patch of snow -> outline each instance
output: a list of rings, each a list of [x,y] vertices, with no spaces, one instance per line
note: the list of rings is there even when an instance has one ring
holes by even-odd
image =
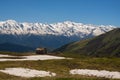
[[[0,57],[12,57],[14,56],[6,55],[0,54]]]
[[[31,60],[43,60],[56,59],[65,59],[65,57],[60,57],[47,55],[35,55],[31,56],[24,56],[26,59]]]
[[[70,58],[60,57],[48,55],[32,55],[30,56],[21,56],[21,59],[12,59],[4,58],[0,59],[0,61],[19,61],[32,60],[36,60],[34,61],[41,60],[45,60],[58,59],[68,59]],[[8,55],[0,55],[1,58],[2,56],[5,57],[11,57]],[[16,56],[11,56],[14,57],[18,57]]]
[[[29,78],[32,77],[43,77],[50,76],[48,77],[56,76],[56,73],[53,73],[49,71],[37,70],[25,68],[7,68],[4,70],[0,70],[0,72],[6,73],[11,75],[23,77]]]
[[[107,78],[120,79],[120,72],[114,71],[116,72],[112,71],[100,70],[96,70],[82,69],[72,69],[74,70],[70,70],[70,74],[74,74],[85,75],[90,76],[103,77]]]

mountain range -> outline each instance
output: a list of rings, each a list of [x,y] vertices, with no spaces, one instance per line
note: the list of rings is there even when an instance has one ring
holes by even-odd
[[[25,22],[21,23],[14,20],[8,20],[6,21],[0,21],[0,44],[5,43],[11,43],[23,46],[28,46],[32,48],[41,47],[45,47],[51,50],[59,47],[68,43],[84,39],[92,37],[97,36],[104,33],[114,29],[115,28],[117,27],[109,25],[108,26],[102,25],[97,25],[87,24],[79,23],[68,21],[62,22],[51,24],[35,23],[31,23]]]
[[[81,41],[73,42],[75,43],[70,43],[59,48],[55,50],[55,52],[59,52],[66,53],[71,54],[69,53],[74,54],[78,54],[92,56],[103,57],[108,56],[106,57],[110,56],[109,57],[115,56],[120,57],[120,28],[117,28],[115,29],[100,35],[93,38],[87,39]]]

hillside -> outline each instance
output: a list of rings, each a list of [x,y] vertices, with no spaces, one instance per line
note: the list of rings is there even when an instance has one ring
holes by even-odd
[[[17,52],[24,52],[33,51],[34,49],[30,47],[25,46],[17,44],[9,43],[4,43],[0,44],[0,51],[4,51]]]
[[[68,44],[61,47],[55,50],[55,51],[59,51],[65,53],[71,53],[78,54],[76,53],[81,54],[93,56],[119,56],[120,58],[120,28],[116,28],[118,29],[115,29],[106,33],[101,35],[94,38],[84,40]]]

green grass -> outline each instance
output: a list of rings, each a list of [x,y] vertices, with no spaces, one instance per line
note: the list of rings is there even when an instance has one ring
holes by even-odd
[[[0,54],[8,55],[19,56],[26,56],[31,55],[35,55],[35,53],[33,52],[23,52],[23,53],[11,52],[5,51],[7,52],[3,51],[0,51]]]
[[[0,57],[0,59],[5,59],[3,58],[8,59],[23,59],[25,58],[21,56],[17,56],[15,57]]]
[[[61,56],[72,57],[73,59],[57,60],[48,60],[40,61],[42,60],[36,61],[10,61],[0,62],[0,69],[10,68],[17,67],[29,68],[31,69],[42,70],[54,72],[58,75],[55,77],[36,78],[25,78],[13,76],[0,72],[0,80],[114,80],[112,79],[100,78],[84,76],[76,75],[71,75],[69,74],[69,70],[74,69],[92,69],[105,70],[116,71],[120,71],[120,58],[114,58],[116,57],[110,58],[104,58],[106,57],[102,58],[92,57],[87,57],[79,55],[76,55],[76,56],[72,54],[69,54],[69,56],[66,52],[66,54],[59,54],[59,56]]]

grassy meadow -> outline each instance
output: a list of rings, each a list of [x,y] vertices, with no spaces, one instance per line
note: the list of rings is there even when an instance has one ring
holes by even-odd
[[[46,60],[40,61],[42,60],[34,61],[10,61],[0,62],[0,69],[10,68],[19,67],[34,69],[38,70],[42,70],[49,71],[53,72],[57,74],[55,77],[46,77],[42,78],[38,77],[34,78],[27,78],[14,76],[10,75],[0,72],[0,80],[115,80],[115,79],[99,78],[95,77],[83,76],[77,75],[73,75],[69,74],[69,70],[74,69],[94,69],[103,70],[116,71],[120,71],[120,58],[112,57],[110,58],[109,56],[108,58],[104,57],[100,58],[96,57],[88,57],[76,54],[76,56],[72,54],[64,54],[60,53],[62,54],[55,54],[58,56],[62,56],[74,58],[72,59],[54,60]],[[26,54],[20,54],[7,52],[6,53],[4,52],[0,52],[0,54],[9,54],[21,56],[24,55],[30,55],[30,53]],[[33,53],[32,54],[33,56]]]

